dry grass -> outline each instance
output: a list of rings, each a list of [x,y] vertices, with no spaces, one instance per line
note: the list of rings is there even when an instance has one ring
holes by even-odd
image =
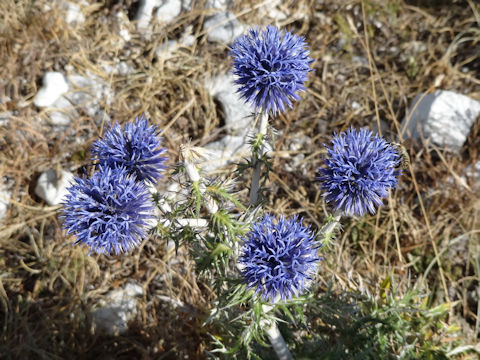
[[[55,166],[81,171],[88,161],[82,155],[101,132],[105,121],[95,122],[81,110],[70,126],[63,129],[50,126],[47,116],[31,103],[45,71],[73,69],[78,73],[92,72],[108,83],[116,95],[102,107],[111,118],[124,123],[143,113],[161,127],[172,165],[178,158],[179,145],[189,139],[202,146],[222,135],[223,113],[204,87],[206,80],[229,69],[228,47],[207,42],[201,27],[207,13],[201,1],[169,26],[154,25],[152,36],[147,40],[130,25],[131,41],[124,45],[119,35],[118,10],[131,19],[138,4],[133,0],[94,2],[85,8],[86,22],[76,27],[66,24],[62,12],[48,1],[8,0],[0,3],[0,112],[12,111],[7,125],[0,125],[0,177],[13,193],[8,215],[0,229],[0,321],[2,334],[0,352],[15,358],[81,358],[103,357],[120,358],[202,358],[209,339],[201,325],[213,298],[209,288],[196,277],[192,261],[183,253],[174,262],[164,251],[164,239],[152,238],[130,256],[107,257],[87,256],[87,248],[70,246],[73,240],[64,236],[57,218],[59,209],[46,206],[32,191],[39,173]],[[267,204],[269,211],[303,215],[306,222],[319,226],[327,211],[313,179],[323,156],[322,144],[328,142],[333,131],[341,131],[353,125],[381,129],[384,135],[393,139],[403,137],[400,124],[413,98],[420,92],[446,89],[468,94],[480,101],[479,6],[473,1],[454,1],[420,8],[414,1],[380,0],[321,1],[284,1],[280,7],[289,10],[289,17],[277,23],[305,36],[316,60],[307,91],[294,109],[274,119],[272,126],[279,131]],[[382,279],[392,275],[398,295],[414,287],[429,295],[430,304],[451,303],[447,324],[460,327],[446,342],[461,338],[461,344],[478,344],[480,333],[479,302],[480,252],[480,196],[470,178],[467,184],[457,181],[467,165],[478,160],[480,151],[478,123],[460,155],[448,153],[427,142],[418,145],[406,141],[412,164],[402,177],[400,186],[376,216],[346,220],[334,250],[327,254],[319,280],[323,287],[366,292],[380,297]],[[90,331],[89,310],[107,292],[132,279],[143,285],[145,292],[137,318],[126,336],[110,337]],[[179,49],[170,59],[156,59],[154,51],[161,43],[182,33],[190,25],[197,42],[191,47]],[[248,2],[233,8],[240,20],[252,24],[266,24],[262,3]],[[121,60],[135,68],[134,74],[127,76],[107,74],[102,66]],[[160,295],[180,300],[187,306],[183,310],[173,309]],[[292,157],[303,154],[292,171]],[[232,168],[219,175],[229,176]]]

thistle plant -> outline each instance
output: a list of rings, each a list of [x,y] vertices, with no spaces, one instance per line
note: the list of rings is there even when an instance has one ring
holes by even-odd
[[[356,130],[352,128],[345,132],[334,135],[331,148],[327,148],[328,156],[325,162],[326,167],[319,170],[320,174],[318,178],[324,191],[323,195],[327,202],[332,203],[335,210],[339,210],[347,215],[356,215],[361,216],[368,211],[374,215],[377,206],[382,206],[382,199],[388,195],[389,189],[395,188],[400,172],[397,168],[400,163],[401,157],[393,146],[378,135],[375,135],[367,129]]]
[[[145,116],[139,116],[134,123],[128,123],[122,128],[117,122],[108,127],[103,137],[94,142],[91,150],[92,156],[92,160],[98,160],[100,165],[111,167],[114,166],[124,166],[130,174],[140,181],[147,181],[153,184],[161,178],[161,173],[165,168],[164,163],[166,159],[163,155],[167,150],[161,146],[161,139],[157,136],[159,131],[156,127],[150,124]]]
[[[319,245],[309,227],[304,227],[296,216],[286,220],[283,216],[277,221],[269,214],[265,214],[263,218],[252,225],[251,229],[243,239],[243,247],[239,262],[243,268],[241,275],[245,280],[248,289],[252,289],[264,300],[276,301],[278,299],[285,300],[300,295],[306,291],[316,275],[319,261],[318,251]]]
[[[293,34],[287,31],[283,32],[274,26],[267,26],[264,30],[252,29],[246,34],[236,39],[233,44],[231,51],[234,69],[233,73],[237,76],[235,83],[239,85],[238,92],[246,101],[252,103],[259,114],[260,122],[258,134],[254,138],[253,144],[261,144],[253,147],[251,165],[253,169],[252,181],[250,189],[250,205],[257,205],[260,189],[260,175],[262,163],[267,163],[263,155],[265,147],[263,143],[267,132],[269,112],[274,115],[286,111],[286,106],[293,108],[293,100],[300,100],[298,92],[306,90],[304,84],[313,61],[309,56],[309,51],[304,38]]]
[[[261,193],[260,184],[262,163],[269,169],[270,164],[265,153],[269,114],[274,115],[293,107],[293,100],[300,100],[298,92],[305,90],[304,84],[313,61],[309,56],[309,51],[304,39],[287,31],[284,32],[273,26],[269,26],[264,29],[252,29],[246,34],[236,39],[232,47],[234,73],[237,77],[235,83],[239,85],[238,92],[246,101],[252,103],[257,111],[260,122],[258,133],[252,139],[252,157],[248,165],[253,168],[249,202],[250,208],[256,208]],[[250,231],[243,239],[243,247],[239,262],[244,284],[262,299],[270,301],[270,305],[261,305],[257,323],[264,330],[280,359],[292,359],[274,319],[267,321],[263,318],[274,308],[277,301],[284,301],[302,293],[315,276],[319,259],[317,253],[319,245],[315,241],[315,236],[295,218],[287,220],[282,217],[276,223],[270,215],[266,214],[260,221],[254,222]],[[252,299],[254,309],[260,301]]]
[[[243,98],[254,105],[261,125],[252,141],[252,156],[247,165],[239,166],[239,173],[251,166],[253,170],[248,204],[243,204],[234,193],[238,179],[211,179],[202,173],[201,160],[209,159],[207,151],[187,144],[180,146],[180,159],[169,181],[176,181],[177,197],[173,192],[149,193],[162,176],[166,159],[158,129],[143,116],[123,126],[116,123],[108,126],[103,137],[94,142],[91,153],[96,169],[90,177],[76,178],[63,205],[64,229],[76,237],[75,244],[84,243],[94,252],[106,254],[126,252],[136,247],[153,230],[167,241],[175,241],[176,248],[184,245],[195,260],[199,277],[207,280],[216,294],[216,300],[206,324],[215,323],[226,332],[213,338],[219,352],[234,356],[246,350],[247,357],[254,356],[250,343],[253,338],[266,347],[264,336],[268,338],[280,360],[293,358],[277,326],[280,311],[294,321],[293,312],[301,317],[311,298],[309,294],[320,267],[320,247],[330,243],[342,216],[361,216],[368,212],[373,213],[398,182],[400,156],[388,142],[366,129],[352,129],[334,136],[327,158],[318,178],[326,201],[332,204],[334,213],[326,217],[323,227],[316,230],[303,224],[298,215],[288,218],[264,213],[259,201],[261,180],[267,177],[271,164],[266,153],[269,116],[285,112],[299,97],[298,92],[303,91],[312,60],[304,38],[268,25],[265,29],[253,29],[234,42],[231,52],[238,91]],[[262,164],[268,170],[262,174]]]
[[[351,128],[345,132],[334,134],[331,147],[326,147],[328,156],[325,160],[325,167],[319,169],[320,176],[316,179],[320,181],[325,200],[333,205],[334,214],[327,217],[324,225],[320,231],[322,242],[326,245],[330,245],[333,238],[335,229],[340,226],[340,219],[342,215],[351,216],[363,216],[367,211],[374,215],[377,207],[382,205],[382,199],[388,196],[388,192],[396,187],[398,176],[402,173],[398,168],[402,156],[397,152],[396,148],[378,135],[365,128],[358,130]]]
[[[145,184],[137,181],[124,167],[108,167],[100,165],[95,173],[89,178],[75,178],[74,182],[70,187],[63,205],[63,211],[64,227],[68,234],[74,234],[77,239],[74,244],[83,243],[89,246],[91,251],[106,254],[126,252],[139,245],[145,236],[154,217],[154,207],[153,200]]]
[[[234,73],[237,77],[235,83],[240,86],[238,91],[245,100],[252,103],[256,109],[262,112],[270,112],[274,115],[286,111],[286,106],[293,108],[292,100],[299,100],[298,91],[304,91],[308,73],[313,60],[309,58],[309,51],[304,38],[293,34],[287,31],[283,32],[273,26],[267,26],[264,30],[252,29],[246,34],[236,39],[233,44],[231,52],[233,59]]]
[[[68,233],[76,236],[75,244],[84,243],[96,252],[105,254],[127,252],[139,244],[145,237],[155,222],[155,206],[152,196],[147,188],[147,183],[160,179],[166,158],[162,156],[167,150],[161,147],[161,140],[157,135],[157,129],[149,124],[147,119],[142,116],[133,123],[128,123],[123,129],[117,122],[108,128],[103,138],[96,141],[92,149],[92,158],[98,161],[97,168],[91,177],[83,178],[77,177],[69,189],[63,205],[64,228]]]

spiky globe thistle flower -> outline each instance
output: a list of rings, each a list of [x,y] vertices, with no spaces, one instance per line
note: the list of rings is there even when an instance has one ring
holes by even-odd
[[[232,45],[231,54],[233,58],[234,74],[238,77],[234,82],[240,86],[238,91],[245,99],[257,108],[275,114],[285,111],[285,104],[292,108],[292,100],[300,100],[297,92],[305,90],[304,84],[307,79],[307,75],[310,70],[310,65],[313,61],[309,56],[309,51],[304,38],[293,34],[287,31],[283,32],[273,26],[268,26],[265,30],[252,29],[246,34],[237,38]]]
[[[327,202],[331,202],[336,210],[342,211],[347,215],[357,215],[361,216],[368,211],[374,215],[377,206],[382,206],[382,199],[388,196],[389,189],[395,188],[397,184],[397,178],[401,173],[397,168],[401,159],[394,146],[379,136],[364,128],[358,131],[352,128],[333,137],[331,149],[327,147],[328,157],[325,161],[326,167],[319,169],[320,175],[317,179],[321,181],[321,188],[325,191],[324,196]]]
[[[139,181],[148,181],[153,183],[161,177],[161,173],[165,168],[164,164],[166,157],[162,156],[167,150],[161,146],[161,138],[158,137],[158,132],[157,127],[149,124],[146,117],[140,115],[134,123],[127,123],[123,128],[116,122],[108,128],[102,138],[94,142],[92,148],[92,159],[98,159],[100,165],[113,167],[116,166],[122,166]]]
[[[146,235],[150,222],[154,217],[154,207],[153,200],[144,182],[139,182],[122,167],[109,167],[99,166],[97,171],[89,178],[76,178],[70,187],[63,203],[63,210],[64,228],[68,233],[76,236],[75,244],[84,243],[97,253],[109,254],[113,252],[117,254],[128,251],[138,245]]]
[[[242,274],[247,287],[255,290],[255,294],[260,294],[264,300],[269,299],[273,302],[280,298],[284,300],[303,293],[316,274],[319,260],[317,253],[319,246],[309,228],[303,226],[296,216],[289,219],[282,217],[277,221],[267,213],[259,222],[253,224],[251,229],[242,240],[244,242],[239,262],[243,267]]]

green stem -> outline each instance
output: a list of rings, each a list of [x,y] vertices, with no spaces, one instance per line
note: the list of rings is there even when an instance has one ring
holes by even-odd
[[[252,164],[254,167],[252,175],[252,179],[250,191],[250,195],[249,204],[254,207],[258,201],[260,189],[261,168],[262,162],[258,159],[262,157],[264,150],[264,146],[261,147],[256,154],[255,151],[252,155]],[[268,123],[268,112],[263,111],[260,115],[261,118],[260,123],[259,132],[258,134],[263,136],[266,135]]]
[[[269,324],[266,324],[266,329],[265,331],[274,350],[279,360],[293,360],[293,357],[289,350],[281,333],[275,321]],[[259,160],[263,155],[265,148],[263,144],[257,152],[253,151],[252,156],[252,163],[254,167],[253,169],[249,203],[251,206],[255,206],[258,201],[260,193],[260,186],[261,170],[262,162]],[[266,134],[268,125],[268,113],[264,111],[260,115],[260,123],[258,135],[263,139]],[[263,305],[262,308],[265,313],[273,309],[273,306]]]

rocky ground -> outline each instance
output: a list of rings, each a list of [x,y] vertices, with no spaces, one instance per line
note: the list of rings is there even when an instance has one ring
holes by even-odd
[[[257,1],[190,0],[20,1],[6,0],[0,4],[0,282],[2,341],[0,352],[14,358],[70,358],[72,350],[85,356],[164,358],[203,358],[212,341],[202,323],[214,300],[212,292],[196,274],[193,262],[186,253],[175,254],[162,237],[152,237],[131,255],[111,257],[87,255],[88,249],[72,245],[73,239],[65,236],[58,219],[60,202],[71,177],[87,172],[89,146],[111,121],[126,123],[142,113],[161,128],[171,167],[179,160],[180,145],[189,141],[208,150],[210,159],[202,165],[205,176],[231,179],[236,165],[248,156],[253,110],[238,97],[230,70],[229,47],[234,39],[250,27],[274,24],[306,37],[314,62],[305,93],[293,109],[272,119],[272,150],[273,170],[267,188],[267,208],[270,212],[302,215],[307,223],[318,229],[328,211],[314,178],[332,134],[354,126],[374,129],[390,140],[403,144],[410,157],[398,188],[376,215],[349,219],[331,252],[326,255],[319,281],[323,290],[349,291],[381,298],[387,290],[399,298],[414,288],[427,308],[448,304],[448,311],[441,323],[441,338],[430,337],[460,358],[475,358],[475,347],[480,353],[480,236],[480,52],[480,6],[471,0],[417,2],[404,0],[341,0]],[[173,191],[170,169],[157,189],[163,192]],[[239,195],[246,198],[247,175],[237,180]],[[394,285],[385,289],[385,278]]]

